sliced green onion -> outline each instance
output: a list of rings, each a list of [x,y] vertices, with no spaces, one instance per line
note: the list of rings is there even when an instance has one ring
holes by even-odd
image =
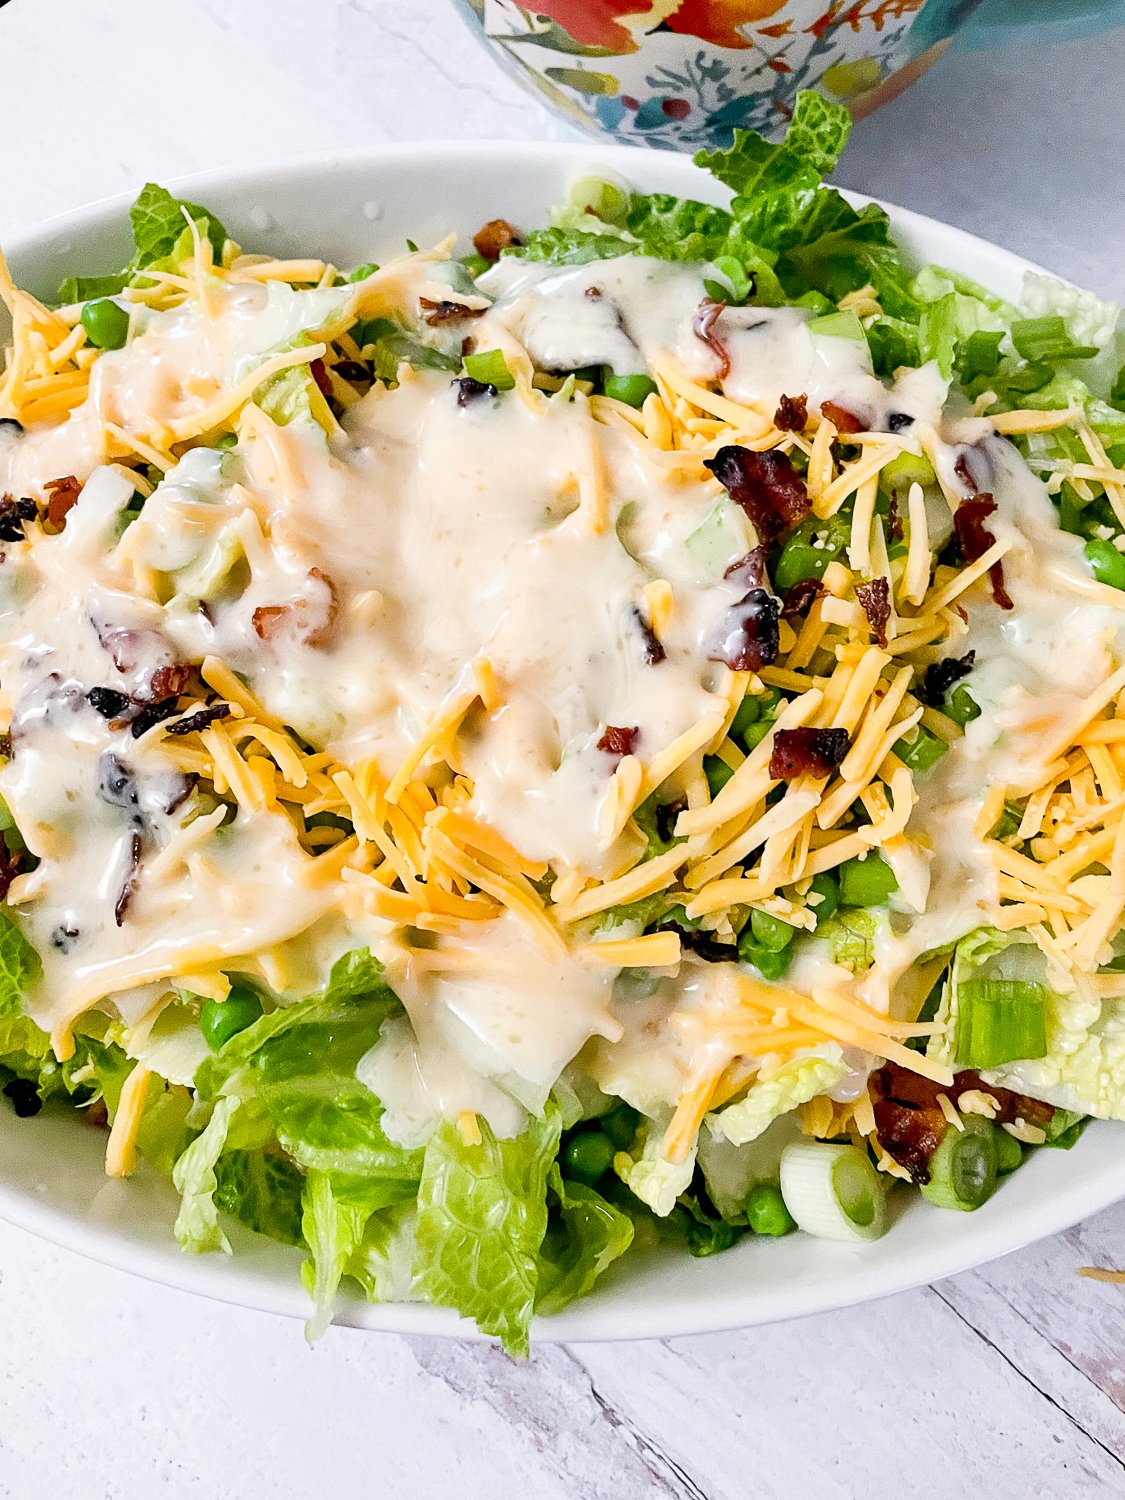
[[[923,728],[917,727],[913,737],[909,739],[904,738],[894,742],[893,751],[912,771],[923,774],[932,768],[947,752],[949,747],[947,743]]]
[[[1125,556],[1110,541],[1100,538],[1093,538],[1085,543],[1084,552],[1095,578],[1100,582],[1119,589],[1125,589]]]
[[[352,284],[361,281],[374,274],[380,269],[377,263],[365,263],[358,266],[348,273],[344,279],[345,283]]]
[[[462,257],[462,262],[469,274],[474,280],[488,270],[494,264],[485,257],[477,253],[472,253]]]
[[[646,375],[640,374],[621,376],[611,374],[606,376],[604,384],[605,395],[637,409],[641,408],[649,395],[656,392],[658,386]]]
[[[963,726],[979,717],[982,710],[963,683],[952,691],[944,709],[945,714],[956,723]]]
[[[705,756],[703,764],[703,768],[712,801],[735,773],[724,761],[715,756]]]
[[[1016,320],[1011,327],[1012,342],[1018,353],[1029,362],[1057,362],[1061,360],[1082,360],[1095,357],[1098,352],[1097,346],[1079,346],[1074,343],[1067,332],[1063,317],[1057,313],[1039,317]]]
[[[588,213],[608,223],[623,224],[628,214],[630,195],[623,187],[607,179],[595,176],[588,176],[576,180],[570,188],[568,196],[572,207],[580,212]]]
[[[883,904],[898,888],[897,879],[881,855],[873,852],[865,856],[858,856],[845,862],[839,867],[840,897],[841,906],[868,907]]]
[[[995,1188],[998,1164],[995,1126],[981,1116],[971,1115],[963,1118],[963,1128],[949,1125],[930,1162],[930,1181],[921,1187],[922,1196],[935,1206],[963,1211],[974,1211],[990,1196]]]
[[[1043,985],[1029,981],[1002,979],[973,979],[962,981],[956,988],[955,1060],[960,1067],[986,1069],[1008,1062],[1040,1058],[1047,1055],[1045,1016],[1046,991]]]
[[[465,372],[472,378],[483,384],[490,384],[498,391],[507,391],[514,388],[515,382],[501,349],[488,350],[467,355],[464,361]]]
[[[908,491],[913,482],[925,486],[936,482],[936,476],[931,464],[925,455],[902,452],[888,462],[880,472],[879,481],[882,488],[889,493],[897,491]]]
[[[995,1131],[996,1166],[998,1175],[1006,1175],[1017,1169],[1023,1162],[1023,1149],[1019,1141],[1006,1130],[1000,1128]]]
[[[961,344],[959,365],[962,381],[967,384],[979,376],[993,376],[998,369],[1000,358],[1000,345],[1004,336],[1002,331],[976,330]]]
[[[794,530],[784,544],[771,570],[774,586],[782,594],[797,583],[806,579],[822,578],[829,564],[843,553],[850,540],[850,524],[846,517],[835,516],[825,520],[814,516],[802,521]]]
[[[843,338],[866,345],[866,337],[858,316],[851,310],[834,312],[812,319],[806,326],[810,334],[823,337]]]
[[[785,1206],[802,1231],[820,1237],[842,1240],[874,1240],[884,1235],[887,1225],[886,1182],[863,1150],[854,1145],[802,1142],[788,1146],[781,1156],[780,1183]]]

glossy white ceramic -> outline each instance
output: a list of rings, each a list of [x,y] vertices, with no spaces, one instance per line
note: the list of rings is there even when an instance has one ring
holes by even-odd
[[[614,1266],[591,1297],[535,1329],[543,1340],[600,1340],[672,1336],[755,1325],[856,1303],[940,1279],[1055,1232],[1125,1196],[1125,1126],[1099,1123],[1069,1153],[1042,1150],[981,1209],[969,1216],[931,1208],[914,1195],[898,1194],[897,1219],[883,1240],[856,1248],[796,1235],[780,1241],[745,1239],[724,1255],[702,1261],[662,1251]],[[311,158],[258,171],[216,172],[171,184],[184,196],[212,207],[242,244],[284,255],[323,255],[344,266],[387,256],[411,238],[421,244],[499,216],[529,227],[541,223],[574,174],[610,169],[639,188],[721,201],[722,190],[683,157],[634,149],[530,143],[421,145]],[[234,1257],[184,1255],[171,1237],[176,1198],[169,1184],[143,1169],[129,1182],[108,1181],[101,1170],[105,1136],[69,1116],[44,1114],[26,1121],[0,1109],[0,1216],[73,1250],[145,1277],[233,1303],[303,1318],[308,1307],[297,1276],[300,1254],[233,1229]],[[14,274],[29,289],[48,297],[66,273],[112,271],[128,257],[127,201],[114,199],[59,218],[6,247]],[[958,230],[892,207],[899,238],[916,262],[938,261],[967,274],[1007,297],[1016,297],[1028,262]],[[338,1321],[375,1330],[473,1337],[473,1330],[450,1313],[418,1305],[375,1306],[345,1299]]]

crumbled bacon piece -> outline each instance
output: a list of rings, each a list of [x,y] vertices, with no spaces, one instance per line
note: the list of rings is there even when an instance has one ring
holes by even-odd
[[[139,832],[134,831],[130,837],[127,871],[115,903],[114,912],[116,925],[120,928],[123,924],[129,907],[136,891],[137,877],[142,855],[142,840]]]
[[[953,518],[956,537],[965,564],[976,562],[993,544],[995,539],[984,520],[997,509],[993,496],[987,492],[981,492],[973,499],[964,501],[957,507]],[[997,561],[988,569],[994,601],[1003,609],[1009,610],[1015,607],[1005,587],[1002,561]]]
[[[869,581],[857,583],[855,587],[856,596],[864,611],[873,634],[880,648],[887,645],[887,626],[891,612],[889,582],[884,576]]]
[[[470,308],[459,302],[445,299],[436,301],[421,296],[418,302],[424,314],[424,320],[428,326],[437,327],[451,320],[481,317],[487,309],[483,307],[477,308]]]
[[[283,604],[258,606],[253,612],[251,619],[252,626],[259,639],[266,642],[273,641],[285,630],[291,630],[293,635],[301,644],[319,648],[325,644],[336,621],[338,610],[335,589],[330,579],[318,568],[309,569],[308,578],[319,586],[312,590],[313,598],[302,597]]]
[[[951,686],[970,673],[975,663],[975,651],[971,650],[960,658],[949,657],[931,665],[926,668],[918,694],[928,706],[939,707],[943,704],[946,694]]]
[[[633,754],[640,732],[638,726],[628,727],[608,726],[596,744],[598,749],[619,759]]]
[[[711,471],[750,519],[762,543],[772,543],[787,529],[795,525],[808,514],[810,507],[805,480],[795,471],[789,456],[776,450],[761,452],[729,445],[718,450],[714,458],[704,461],[704,466]]]
[[[478,254],[490,261],[498,260],[503,250],[522,243],[518,233],[508,221],[501,219],[495,219],[485,223],[473,238],[473,244]]]
[[[970,496],[975,496],[990,486],[994,471],[992,462],[987,452],[980,445],[961,446],[954,465],[954,472],[968,490]]]
[[[323,358],[316,358],[310,362],[310,372],[319,391],[327,400],[333,397],[333,389],[331,379]]]
[[[803,726],[793,729],[775,731],[769,771],[772,780],[787,781],[802,775],[810,775],[817,779],[826,778],[841,764],[851,744],[848,730],[841,728],[816,728]]]
[[[453,385],[458,389],[457,400],[458,406],[463,408],[469,406],[485,397],[495,398],[498,394],[498,388],[490,383],[481,382],[471,377],[466,376],[453,381]]]
[[[0,501],[0,541],[17,542],[25,539],[24,522],[37,520],[38,508],[36,502],[28,497],[15,499],[9,494],[5,494]]]
[[[895,541],[901,541],[904,535],[903,524],[896,494],[892,494],[889,501],[888,516],[888,536]]]
[[[807,578],[797,581],[785,594],[781,609],[781,617],[786,620],[806,617],[813,603],[826,591],[822,581],[815,578]]]
[[[632,611],[632,617],[637,628],[641,635],[643,643],[644,658],[646,665],[656,665],[666,660],[666,650],[656,635],[651,626],[639,609],[634,607]]]
[[[86,697],[91,707],[102,717],[108,720],[118,719],[129,709],[131,701],[126,694],[115,689],[96,686],[87,691]]]
[[[929,1162],[949,1125],[937,1099],[943,1093],[955,1105],[963,1093],[981,1091],[997,1102],[996,1123],[1012,1123],[1018,1119],[1043,1128],[1052,1120],[1055,1107],[986,1082],[975,1069],[958,1072],[950,1085],[941,1085],[895,1063],[886,1063],[871,1076],[870,1087],[878,1140],[890,1156],[910,1173],[912,1180],[921,1185],[929,1181]]]
[[[807,397],[804,393],[794,397],[782,394],[774,418],[774,425],[780,431],[802,432],[807,424]]]
[[[0,901],[6,899],[9,890],[13,881],[19,873],[20,861],[20,855],[10,850],[4,840],[0,837]]]
[[[681,947],[690,951],[706,962],[737,962],[738,952],[736,945],[719,942],[712,933],[680,927],[673,923],[667,923],[660,926],[658,930],[675,932],[680,937]]]
[[[864,430],[865,424],[858,416],[836,402],[829,400],[821,403],[821,415],[832,422],[839,434],[853,434]]]
[[[43,486],[48,496],[46,510],[46,520],[51,527],[57,530],[62,529],[67,515],[79,498],[83,487],[80,481],[71,474],[48,482]]]
[[[757,671],[775,661],[779,650],[779,636],[778,625],[780,608],[778,599],[759,586],[751,590],[729,611],[723,626],[725,634],[710,655],[710,659],[721,661],[735,671]]]
[[[349,360],[340,360],[334,366],[334,372],[342,379],[352,383],[370,382],[373,378],[371,368],[361,361]]]
[[[174,695],[160,700],[144,704],[130,722],[130,731],[134,739],[139,738],[149,730],[177,712],[178,697]]]
[[[693,333],[709,348],[719,361],[719,367],[716,373],[719,379],[725,378],[730,372],[731,365],[728,350],[719,338],[715,330],[718,319],[726,309],[727,304],[706,297],[700,304],[694,316],[692,326]]]
[[[189,663],[178,662],[156,668],[148,686],[148,696],[151,701],[162,701],[170,697],[176,697],[184,692],[193,675],[194,669]]]
[[[167,734],[176,737],[182,737],[206,728],[218,721],[229,717],[231,710],[229,704],[222,702],[203,707],[186,715],[167,728]]]

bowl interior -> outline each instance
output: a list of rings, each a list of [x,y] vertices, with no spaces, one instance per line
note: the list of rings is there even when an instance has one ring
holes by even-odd
[[[661,1251],[614,1268],[590,1298],[536,1328],[539,1339],[596,1339],[668,1336],[752,1325],[845,1305],[939,1279],[1065,1227],[1125,1194],[1125,1176],[1120,1165],[1125,1126],[1101,1125],[1088,1131],[1071,1152],[1041,1151],[981,1209],[971,1215],[943,1212],[903,1193],[893,1230],[882,1240],[859,1249],[797,1235],[779,1242],[743,1239],[727,1254],[703,1261]],[[681,157],[624,148],[474,143],[399,148],[312,159],[255,171],[213,173],[172,185],[184,196],[212,207],[242,245],[283,255],[324,255],[344,267],[399,253],[409,237],[419,244],[439,241],[453,229],[466,236],[497,215],[529,228],[542,223],[573,175],[610,170],[640,188],[723,202],[724,190]],[[177,1202],[169,1183],[144,1169],[124,1183],[103,1176],[104,1136],[68,1115],[45,1112],[29,1122],[0,1111],[0,1216],[72,1249],[150,1278],[243,1305],[304,1317],[308,1307],[297,1277],[300,1253],[233,1229],[234,1257],[183,1255],[170,1235]],[[60,218],[7,247],[14,277],[31,291],[48,298],[66,274],[110,272],[128,260],[127,201],[115,200]],[[891,210],[900,238],[916,262],[944,262],[1007,297],[1016,297],[1028,262],[964,233],[902,210]],[[446,1312],[416,1305],[376,1306],[345,1299],[339,1321],[374,1329],[468,1335],[473,1331]]]

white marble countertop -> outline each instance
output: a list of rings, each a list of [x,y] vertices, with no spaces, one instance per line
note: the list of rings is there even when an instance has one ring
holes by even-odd
[[[1125,1207],[1044,1244],[934,1288],[796,1324],[731,1335],[646,1344],[543,1348],[523,1367],[486,1347],[334,1330],[310,1353],[297,1325],[137,1282],[0,1225],[0,1495],[42,1500],[63,1496],[232,1500],[377,1494],[485,1500],[517,1495],[539,1500],[740,1500],[747,1495],[845,1500],[871,1492],[910,1496],[1081,1497],[1125,1494],[1125,1291],[1078,1278],[1079,1265],[1125,1260]],[[72,205],[200,168],[375,141],[566,134],[476,49],[443,0],[117,0],[16,0],[0,8],[5,143],[0,151],[0,239]],[[842,182],[972,229],[1114,297],[1125,297],[1125,172],[1120,121],[1125,29],[1102,38],[1034,52],[955,57],[855,132]]]

